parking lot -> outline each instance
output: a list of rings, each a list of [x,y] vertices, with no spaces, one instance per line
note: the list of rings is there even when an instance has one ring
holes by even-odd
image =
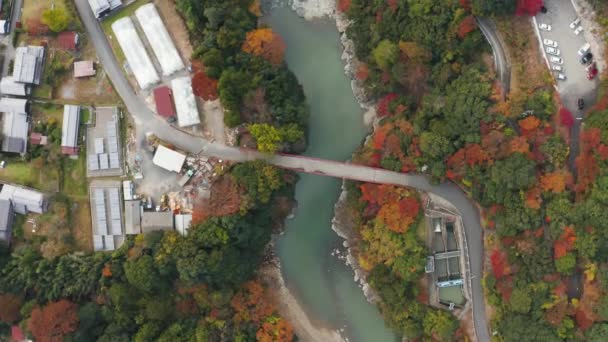
[[[595,102],[597,86],[599,81],[597,76],[592,80],[587,80],[587,72],[584,65],[580,63],[577,51],[586,43],[584,31],[577,36],[569,26],[578,16],[570,1],[566,0],[545,0],[545,6],[548,9],[547,13],[539,13],[536,18],[538,24],[546,24],[551,25],[551,31],[540,30],[540,34],[543,40],[548,39],[558,42],[558,48],[561,52],[560,57],[564,62],[562,66],[564,69],[563,74],[568,78],[565,80],[557,80],[558,91],[564,104],[574,115],[578,119],[583,118],[583,112]],[[583,98],[585,103],[584,110],[578,110],[577,105],[577,99]],[[549,58],[546,52],[546,46],[543,45],[543,53]],[[556,72],[552,72],[553,76],[556,77]],[[590,52],[595,54],[595,50]],[[583,30],[587,29],[583,26]]]

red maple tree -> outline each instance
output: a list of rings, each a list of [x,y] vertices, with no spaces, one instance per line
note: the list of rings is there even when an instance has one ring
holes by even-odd
[[[561,107],[559,112],[561,124],[569,128],[574,124],[574,118],[572,114],[567,108],[563,107]]]
[[[558,259],[565,256],[568,252],[572,250],[576,241],[576,233],[573,227],[568,226],[564,227],[563,231],[559,238],[554,243],[554,258]]]
[[[533,16],[537,14],[541,9],[543,5],[543,0],[518,0],[516,10],[516,15],[520,16],[525,15]]]
[[[64,336],[73,332],[77,329],[78,325],[77,305],[68,300],[63,299],[56,302],[52,302],[43,307],[35,307],[32,311],[30,319],[28,322],[28,328],[38,342],[63,342]]]
[[[461,22],[458,28],[457,33],[460,39],[462,39],[466,37],[470,32],[474,31],[477,27],[474,17],[470,15],[470,16],[465,17]]]
[[[192,81],[192,85],[193,91],[195,95],[204,99],[205,100],[216,100],[218,97],[218,91],[217,87],[218,85],[218,81],[207,76],[203,71],[199,71],[193,76]]]

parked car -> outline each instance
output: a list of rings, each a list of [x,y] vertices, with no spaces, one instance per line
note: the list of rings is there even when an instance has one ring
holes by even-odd
[[[582,26],[580,26],[578,27],[574,30],[574,32],[577,36],[578,35],[583,31],[583,27]]]
[[[564,68],[562,66],[558,65],[551,65],[551,70],[555,71],[564,72]]]
[[[586,68],[587,73],[587,77],[590,81],[591,80],[598,74],[598,70],[595,61],[594,63],[590,65]]]
[[[581,20],[580,18],[576,18],[575,20],[570,23],[569,27],[574,30],[579,24],[580,24]]]
[[[555,41],[548,39],[544,39],[543,41],[544,45],[551,47],[556,48],[558,47],[558,43]]]
[[[543,23],[538,25],[539,29],[547,31],[551,31],[551,25],[545,24]]]
[[[2,160],[1,162],[0,160],[0,169],[4,169],[6,166],[6,161]]]
[[[567,78],[565,74],[559,73],[557,75],[557,79],[560,80],[566,80]]]
[[[549,61],[552,63],[554,63],[562,65],[563,63],[563,59],[559,57],[553,56],[549,56]]]
[[[547,53],[555,56],[559,56],[561,54],[560,50],[552,47],[546,47],[546,51]]]
[[[171,124],[176,122],[177,120],[178,119],[174,116],[171,116],[166,119],[167,123]]]
[[[584,107],[584,100],[581,98],[580,97],[577,101],[577,105],[579,110],[582,110]]]
[[[593,58],[593,54],[590,52],[588,52],[588,53],[581,57],[580,62],[582,64],[590,64],[592,62]]]
[[[587,53],[589,52],[591,47],[589,43],[585,43],[578,51],[578,55],[580,56],[584,56]]]

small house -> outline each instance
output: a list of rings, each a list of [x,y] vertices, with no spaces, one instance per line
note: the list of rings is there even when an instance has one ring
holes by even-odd
[[[81,78],[95,76],[96,72],[94,66],[94,62],[92,61],[76,61],[78,62],[74,62],[74,77],[77,78]]]

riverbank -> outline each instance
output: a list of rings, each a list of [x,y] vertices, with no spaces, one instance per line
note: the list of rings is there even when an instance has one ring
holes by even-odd
[[[313,323],[290,289],[285,284],[281,271],[280,261],[275,256],[271,256],[267,262],[259,269],[258,273],[264,284],[275,294],[279,313],[283,317],[292,324],[300,342],[315,342],[319,341],[330,342],[345,342],[339,332],[332,329],[328,326],[322,326],[317,323]]]

